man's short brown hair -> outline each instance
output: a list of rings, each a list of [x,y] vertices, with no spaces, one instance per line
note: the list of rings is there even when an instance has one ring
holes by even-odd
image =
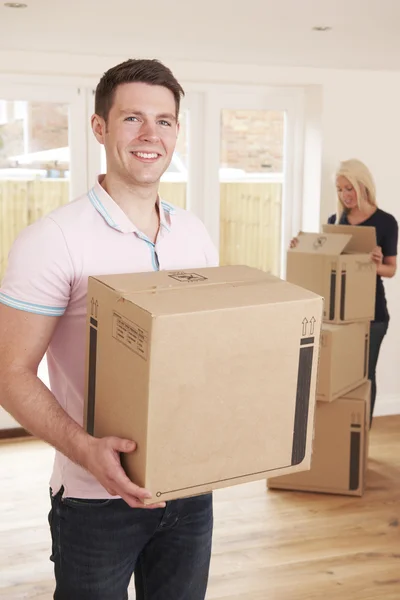
[[[173,93],[176,107],[176,116],[178,119],[181,97],[184,97],[184,90],[169,69],[159,61],[155,59],[130,59],[113,67],[104,73],[97,86],[95,94],[95,113],[100,116],[107,122],[110,110],[113,104],[115,92],[118,86],[127,83],[141,82],[151,85],[157,85],[165,87]]]

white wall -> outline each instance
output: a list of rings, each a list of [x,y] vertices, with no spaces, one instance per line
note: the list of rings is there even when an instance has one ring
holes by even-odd
[[[338,73],[331,76],[325,74],[324,92],[323,135],[322,216],[326,216],[331,208],[332,189],[331,174],[338,160],[350,157],[358,157],[370,167],[376,179],[378,203],[381,208],[395,215],[400,225],[400,166],[399,162],[400,118],[400,74],[354,73]],[[397,363],[400,334],[400,267],[397,277],[391,280],[385,280],[391,323],[386,337],[383,343],[378,368],[378,395],[376,409],[376,414],[400,414],[400,370]]]
[[[302,68],[276,68],[247,65],[235,65],[211,63],[189,63],[182,61],[166,61],[183,83],[199,82],[268,84],[318,86],[322,87],[323,110],[321,124],[322,140],[321,219],[325,220],[329,213],[335,210],[334,198],[333,173],[339,160],[356,157],[366,162],[374,174],[377,183],[378,201],[381,207],[395,215],[400,223],[400,209],[398,197],[400,188],[399,142],[400,138],[400,74],[393,72],[354,71]],[[41,74],[57,78],[66,77],[74,82],[96,80],[103,71],[127,57],[102,57],[28,53],[18,52],[0,52],[0,73],[21,73],[21,78],[27,74]],[[392,318],[388,334],[384,342],[379,367],[377,413],[400,413],[400,370],[397,366],[396,356],[400,337],[400,271],[398,277],[386,283],[389,306]]]

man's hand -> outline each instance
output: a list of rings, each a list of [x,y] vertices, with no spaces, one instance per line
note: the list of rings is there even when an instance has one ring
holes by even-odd
[[[135,442],[111,436],[102,438],[90,438],[87,456],[84,466],[100,483],[111,495],[120,496],[127,504],[133,508],[143,508],[152,509],[165,507],[165,502],[148,505],[144,505],[143,500],[151,498],[151,493],[147,490],[136,485],[128,478],[120,462],[120,452],[133,452],[136,448]]]

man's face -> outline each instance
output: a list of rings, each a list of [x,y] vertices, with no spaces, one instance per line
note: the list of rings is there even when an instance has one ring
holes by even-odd
[[[92,123],[96,137],[100,143],[104,144],[107,161],[107,173],[115,174],[129,185],[145,186],[158,184],[159,180],[170,164],[175,147],[179,128],[176,117],[176,108],[174,95],[168,88],[140,83],[129,83],[118,86],[115,92],[113,104],[109,113],[107,124],[99,117],[94,117]]]

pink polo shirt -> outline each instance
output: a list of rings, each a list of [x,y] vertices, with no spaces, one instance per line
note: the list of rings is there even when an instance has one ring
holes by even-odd
[[[102,175],[88,194],[56,210],[27,228],[19,235],[10,252],[7,271],[0,290],[0,302],[19,310],[50,316],[62,316],[47,351],[50,387],[58,402],[75,421],[82,425],[84,397],[86,333],[86,301],[88,277],[92,275],[198,268],[218,265],[218,254],[203,224],[194,214],[159,200],[160,228],[155,245],[137,229],[100,184],[104,177]],[[83,498],[107,498],[111,497],[93,476],[56,451],[50,485],[55,495],[63,484],[65,496]]]

